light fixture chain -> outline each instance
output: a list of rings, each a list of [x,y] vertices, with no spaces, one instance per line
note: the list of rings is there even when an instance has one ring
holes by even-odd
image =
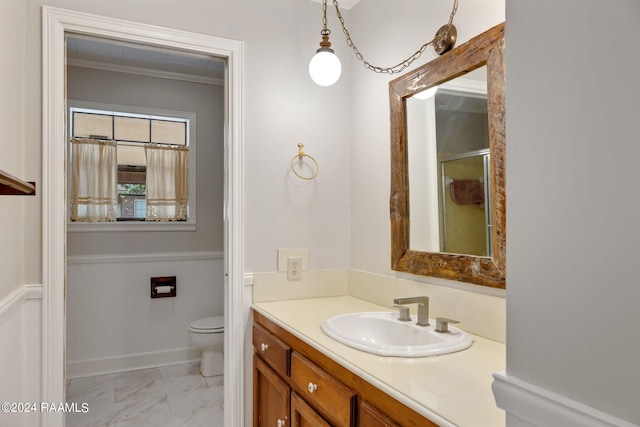
[[[328,21],[327,20],[327,0],[323,0],[323,16],[322,20],[323,26],[323,33],[327,31],[328,31],[327,26]]]
[[[391,67],[381,67],[373,65],[366,60],[353,41],[347,28],[343,17],[340,11],[338,1],[333,0],[333,4],[344,33],[346,37],[346,43],[354,52],[357,59],[362,62],[367,69],[379,73],[384,73],[393,74],[401,72],[419,58],[429,45],[434,45],[439,43],[441,39],[445,38],[449,32],[453,24],[453,20],[458,7],[458,0],[454,0],[452,10],[447,27],[447,31],[443,34],[438,33],[433,39],[423,45],[413,54],[406,59]],[[326,29],[326,0],[323,0],[323,5],[324,17],[323,21]]]

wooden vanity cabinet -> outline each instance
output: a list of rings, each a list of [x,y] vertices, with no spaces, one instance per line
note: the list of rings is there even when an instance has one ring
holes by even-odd
[[[292,420],[291,425],[293,427],[331,427],[331,425],[324,420],[319,414],[300,397],[297,393],[293,392],[291,395],[291,416]]]
[[[359,411],[360,419],[359,417],[360,425],[368,427],[401,427],[401,426],[367,402],[362,402],[360,405]]]
[[[434,427],[438,426],[345,368],[274,323],[258,312],[254,312],[253,342],[254,352],[254,427]],[[283,421],[280,414],[286,414],[287,419]]]

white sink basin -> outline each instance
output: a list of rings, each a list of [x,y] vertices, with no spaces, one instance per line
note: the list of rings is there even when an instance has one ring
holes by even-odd
[[[441,333],[434,330],[436,322],[430,319],[430,326],[424,327],[416,325],[417,316],[411,315],[411,322],[402,322],[398,320],[398,313],[390,312],[363,312],[336,316],[324,322],[321,327],[323,332],[336,341],[356,349],[383,356],[410,357],[418,357],[440,355],[463,350],[471,346],[473,339],[469,334],[457,328],[449,326],[449,333]]]

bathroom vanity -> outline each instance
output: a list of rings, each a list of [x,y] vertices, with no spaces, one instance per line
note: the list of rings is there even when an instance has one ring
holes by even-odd
[[[436,426],[447,427],[458,426],[491,427],[504,425],[504,414],[495,404],[491,391],[492,373],[504,369],[504,345],[475,335],[473,345],[466,350],[441,356],[410,358],[384,357],[359,351],[334,341],[322,332],[321,325],[327,319],[340,314],[370,311],[390,311],[390,309],[349,296],[333,297],[254,303],[253,345],[254,349],[254,426],[338,426],[343,427],[368,426]]]

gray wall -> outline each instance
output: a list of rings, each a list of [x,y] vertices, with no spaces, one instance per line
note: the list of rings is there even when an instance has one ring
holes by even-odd
[[[615,416],[640,424],[637,387],[640,382],[640,336],[637,332],[640,297],[636,268],[639,246],[636,164],[640,153],[637,135],[638,58],[631,50],[640,40],[640,4],[637,0],[603,1],[528,1],[506,0],[507,85],[507,373]],[[371,74],[359,65],[352,65],[351,220],[351,267],[383,274],[389,273],[388,184],[388,76]],[[425,28],[431,28],[446,7],[435,10],[433,2],[406,1],[391,10],[383,0],[363,1],[353,10],[350,32],[360,35],[359,49],[380,63],[395,63],[425,38]],[[502,20],[500,2],[461,2],[456,21],[461,43]],[[418,62],[423,63],[433,56],[428,50]]]
[[[224,143],[223,114],[224,88],[220,86],[80,67],[69,67],[67,73],[67,97],[73,100],[196,113],[196,209],[197,227],[195,231],[114,232],[67,232],[69,263],[67,267],[66,358],[68,375],[100,374],[115,369],[134,369],[157,363],[174,363],[193,359],[193,352],[185,351],[189,346],[188,325],[199,318],[223,314],[224,269],[222,256],[209,253],[223,251],[223,153]],[[166,299],[150,299],[150,277],[177,276],[177,297]],[[103,255],[94,263],[77,262],[73,255]],[[115,254],[133,254],[144,257],[143,261],[131,262]],[[178,258],[156,260],[153,254],[170,253]],[[183,252],[192,253],[196,256],[191,260],[190,254],[176,255]],[[201,260],[202,252],[210,252]],[[148,355],[141,361],[139,354]]]
[[[196,207],[197,231],[125,232],[68,232],[68,255],[91,255],[96,254],[219,251],[223,250],[223,150],[224,146],[223,107],[224,88],[220,86],[72,66],[67,69],[67,99],[158,109],[191,112],[196,113]]]
[[[632,48],[640,42],[640,3],[636,0],[529,1],[507,0],[507,282],[507,374],[640,425],[638,398],[640,347],[639,321],[640,294],[637,266],[640,257],[638,215],[637,165],[640,152],[638,141],[638,105],[640,61]]]

